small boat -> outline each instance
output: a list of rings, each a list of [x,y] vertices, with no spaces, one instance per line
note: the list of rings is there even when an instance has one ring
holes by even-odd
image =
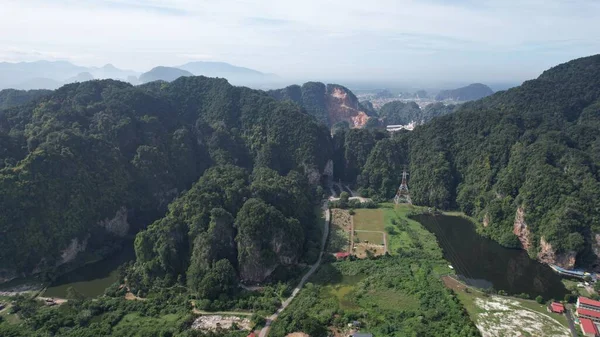
[[[451,265],[449,265],[447,266],[451,269],[453,269],[455,268]]]

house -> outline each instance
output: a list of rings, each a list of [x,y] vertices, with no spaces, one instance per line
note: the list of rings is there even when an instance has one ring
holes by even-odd
[[[563,304],[556,302],[552,302],[549,308],[550,311],[554,313],[562,314],[565,312],[565,308]]]
[[[346,252],[339,252],[335,254],[336,259],[341,260],[339,259],[344,259],[350,256],[350,253]]]
[[[246,337],[256,337],[256,334],[253,332],[252,332]]]
[[[600,313],[600,301],[593,300],[585,297],[579,296],[576,305],[577,308],[581,308],[590,310],[599,311]]]
[[[583,333],[584,336],[589,337],[594,337],[598,336],[598,331],[595,325],[592,321],[588,319],[582,318],[581,320],[580,318],[581,325],[581,329]]]
[[[578,308],[576,312],[577,316],[581,319],[586,319],[591,320],[591,321],[600,323],[600,312],[588,309],[582,308]]]

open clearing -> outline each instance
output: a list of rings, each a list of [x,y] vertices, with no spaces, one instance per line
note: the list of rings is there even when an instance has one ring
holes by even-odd
[[[470,288],[450,277],[442,277],[443,282],[446,286],[454,291],[467,310],[470,316],[484,337],[525,336],[566,337],[570,336],[565,317],[561,315],[546,312],[545,306],[530,300],[524,300],[510,297],[496,296],[486,296],[477,290]]]
[[[192,329],[204,331],[213,331],[221,329],[229,330],[230,329],[235,328],[239,330],[251,330],[251,321],[247,318],[242,318],[235,316],[208,315],[198,317],[192,324]]]
[[[357,230],[383,231],[385,230],[384,211],[383,209],[356,209],[354,217],[354,229]]]
[[[384,233],[382,232],[368,232],[356,231],[355,233],[355,237],[358,238],[359,242],[372,243],[370,244],[380,245],[384,246]]]

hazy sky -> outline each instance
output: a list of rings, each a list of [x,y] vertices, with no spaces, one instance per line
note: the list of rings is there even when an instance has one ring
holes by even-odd
[[[0,0],[0,61],[67,60],[77,64],[99,66],[109,62],[121,68],[143,71],[157,65],[177,65],[194,60],[223,61],[291,78],[382,79],[460,81],[517,81],[535,77],[546,68],[574,58],[600,53],[600,1],[596,0],[349,0],[339,1],[311,0]]]

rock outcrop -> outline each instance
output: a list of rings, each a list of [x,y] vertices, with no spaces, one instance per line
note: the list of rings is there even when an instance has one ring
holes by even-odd
[[[271,90],[267,93],[278,101],[290,100],[302,106],[307,112],[315,117],[320,122],[330,127],[339,122],[347,122],[350,127],[360,128],[365,125],[369,117],[367,112],[362,110],[357,97],[348,89],[342,86],[334,84],[324,84],[320,82],[308,82],[300,86],[294,85],[281,89]]]
[[[108,219],[108,218],[104,220],[99,222],[99,225],[107,230],[107,231],[120,237],[126,236],[129,231],[130,226],[127,220],[127,210],[125,207],[121,207],[116,213],[112,219]]]
[[[531,241],[530,243],[531,234],[529,229],[525,221],[525,214],[524,209],[522,206],[517,209],[513,228],[513,232],[518,238],[520,242],[523,249],[528,250],[531,248]]]
[[[326,101],[326,105],[329,115],[330,127],[339,122],[348,122],[351,127],[359,128],[364,126],[369,118],[366,112],[360,110],[358,99],[347,89],[343,87],[335,85],[327,85]]]
[[[575,266],[576,258],[576,251],[569,251],[562,253],[558,254],[555,250],[550,243],[546,242],[544,236],[540,240],[540,251],[537,257],[540,262],[548,264],[554,264],[566,269],[571,269]]]
[[[73,261],[79,253],[85,251],[87,244],[88,239],[87,238],[81,241],[77,238],[74,238],[66,249],[61,252],[61,261],[57,264],[59,265]]]

